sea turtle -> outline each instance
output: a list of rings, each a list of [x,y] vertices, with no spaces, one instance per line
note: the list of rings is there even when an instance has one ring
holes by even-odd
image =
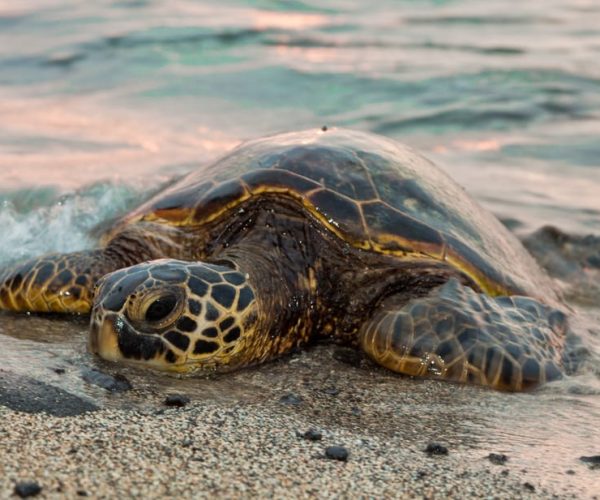
[[[276,135],[245,143],[222,158],[189,174],[116,222],[104,237],[100,249],[43,257],[0,272],[0,308],[18,311],[91,313],[90,350],[108,360],[125,360],[168,371],[226,370],[259,363],[325,336],[361,348],[377,363],[404,374],[475,383],[508,390],[521,390],[560,377],[567,318],[551,281],[513,235],[427,159],[390,139],[357,131],[317,129]]]

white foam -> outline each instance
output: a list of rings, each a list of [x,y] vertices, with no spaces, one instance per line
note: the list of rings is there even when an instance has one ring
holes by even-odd
[[[71,194],[54,198],[49,202],[26,209],[19,208],[19,200],[14,194],[0,203],[0,267],[14,261],[54,252],[71,252],[93,247],[95,243],[95,237],[90,233],[96,226],[125,212],[140,197],[132,188],[110,184],[95,184]]]

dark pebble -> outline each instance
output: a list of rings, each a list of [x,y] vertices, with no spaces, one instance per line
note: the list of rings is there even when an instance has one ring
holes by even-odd
[[[310,429],[303,433],[298,433],[299,437],[311,441],[320,441],[322,438],[322,433],[321,433],[315,429],[310,428],[312,429]]]
[[[82,497],[86,497],[88,496],[88,492],[85,490],[79,489],[81,490],[77,490],[76,495]]]
[[[329,386],[331,387],[326,387],[323,391],[324,393],[329,395],[332,396],[336,396],[340,394],[340,389],[339,389],[334,386]]]
[[[362,412],[360,408],[356,407],[352,407],[351,410],[352,415],[356,417],[360,417],[362,414]]]
[[[297,405],[301,404],[303,400],[302,399],[301,397],[291,393],[290,393],[281,397],[279,401],[283,404],[293,405]]]
[[[504,465],[508,460],[508,456],[504,454],[502,454],[490,453],[487,458],[489,459],[489,461],[496,465]]]
[[[120,374],[114,374],[114,384],[108,389],[112,392],[124,392],[132,389],[133,387],[131,383],[124,375]]]
[[[325,124],[324,126],[322,126],[321,130],[324,132],[328,130],[328,128]]]
[[[172,394],[167,396],[164,402],[165,406],[178,407],[183,407],[190,403],[190,398],[183,394]]]
[[[340,446],[331,446],[325,449],[325,456],[330,459],[341,461],[347,461],[349,454],[348,450],[344,447]]]
[[[422,479],[426,477],[427,476],[427,472],[423,470],[418,470],[415,474],[415,478],[418,479]]]
[[[448,453],[448,449],[443,444],[433,442],[428,444],[424,451],[430,455],[447,455]]]
[[[593,456],[581,456],[580,459],[582,462],[587,463],[593,465],[600,465],[600,455],[597,455]]]
[[[531,492],[535,492],[535,488],[531,483],[527,482],[526,481],[523,485],[525,489],[529,490]]]
[[[574,475],[576,474],[574,470],[570,469],[568,470],[567,470],[564,472],[568,475]]]
[[[14,489],[14,493],[21,498],[25,498],[35,496],[42,492],[42,487],[38,483],[34,481],[25,481],[17,483]]]
[[[94,369],[87,369],[82,372],[82,379],[88,383],[104,389],[112,393],[125,392],[132,389],[132,385],[126,377],[120,374],[113,375]]]
[[[65,373],[67,371],[63,368],[54,368],[53,371],[57,374],[61,375]]]

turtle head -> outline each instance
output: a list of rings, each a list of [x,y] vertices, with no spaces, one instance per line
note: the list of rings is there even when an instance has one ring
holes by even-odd
[[[91,320],[89,346],[91,351],[110,361],[131,361],[167,371],[188,372],[243,364],[244,346],[254,331],[257,317],[255,295],[244,273],[227,266],[165,259],[137,265],[108,274],[97,283]]]

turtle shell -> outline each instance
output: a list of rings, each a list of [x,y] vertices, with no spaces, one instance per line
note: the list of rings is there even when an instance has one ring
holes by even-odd
[[[237,206],[253,197],[267,195],[284,196],[296,199],[321,223],[338,236],[357,248],[404,258],[445,260],[468,275],[490,294],[524,294],[548,299],[553,293],[549,280],[517,240],[498,220],[479,205],[456,183],[427,159],[405,146],[383,137],[356,131],[329,129],[280,134],[244,143],[222,158],[191,173],[144,204],[125,218],[123,222],[149,221],[184,227],[198,227],[219,217],[235,217]]]

